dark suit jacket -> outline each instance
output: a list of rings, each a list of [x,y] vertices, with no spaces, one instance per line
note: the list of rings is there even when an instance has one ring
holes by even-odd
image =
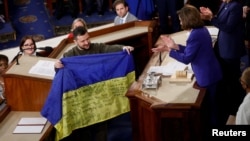
[[[171,50],[169,55],[179,61],[186,64],[191,63],[192,68],[198,84],[201,87],[207,87],[214,84],[220,80],[222,79],[222,74],[220,66],[218,61],[214,53],[212,46],[212,40],[207,28],[204,27],[202,28],[193,29],[190,34],[186,42],[186,47],[179,45],[180,50]]]
[[[235,59],[239,58],[245,54],[244,35],[244,21],[242,16],[243,14],[242,5],[236,1],[232,1],[228,3],[229,4],[223,3],[221,4],[220,8],[216,17],[212,18],[211,23],[216,27],[219,29],[218,38],[219,56],[225,59]]]
[[[245,19],[245,39],[250,41],[250,11],[248,11],[247,16]],[[243,0],[243,6],[247,6],[250,7],[250,0]]]

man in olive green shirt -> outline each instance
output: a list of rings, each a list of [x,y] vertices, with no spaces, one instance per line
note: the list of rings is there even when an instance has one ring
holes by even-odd
[[[78,27],[73,30],[74,42],[77,45],[67,52],[63,53],[63,57],[68,57],[75,56],[92,54],[107,53],[116,52],[124,50],[126,50],[129,55],[131,53],[130,52],[134,50],[134,48],[130,46],[116,45],[107,45],[103,43],[91,43],[90,41],[90,37],[85,27]],[[107,124],[104,120],[104,122],[99,123],[83,128],[78,129],[73,131],[71,135],[67,137],[63,140],[62,141],[80,140],[91,141],[107,141]],[[59,69],[65,67],[59,59],[55,64],[55,69]]]
[[[120,51],[125,50],[130,54],[130,52],[134,50],[134,48],[130,46],[116,45],[109,45],[102,43],[91,43],[90,38],[90,37],[86,28],[84,27],[78,27],[73,31],[74,39],[74,43],[77,45],[67,52],[64,53],[63,57],[67,57],[83,55],[94,54],[105,53],[116,52]],[[63,65],[59,59],[55,64],[55,68],[58,69],[63,67]]]

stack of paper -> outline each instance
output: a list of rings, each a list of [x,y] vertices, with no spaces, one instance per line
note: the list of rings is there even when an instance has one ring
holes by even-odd
[[[40,60],[29,70],[29,73],[34,74],[49,76],[54,77],[55,73],[54,64],[55,62],[54,61]]]
[[[41,133],[47,121],[47,119],[42,117],[23,117],[25,118],[21,118],[19,122],[18,123],[18,124],[13,132],[14,133]]]
[[[175,74],[176,71],[185,70],[188,68],[188,65],[186,65],[177,61],[172,61],[174,62],[168,62],[167,65],[159,66],[151,66],[148,71],[148,73],[149,73],[153,72],[157,74],[161,74],[165,76],[172,76],[170,75]]]

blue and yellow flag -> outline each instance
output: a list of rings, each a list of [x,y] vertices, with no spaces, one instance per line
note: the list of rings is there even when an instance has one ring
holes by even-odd
[[[129,111],[129,103],[128,99],[125,95],[129,87],[135,80],[135,75],[133,57],[125,52],[115,52],[117,53],[100,54],[81,56],[69,57],[60,59],[64,63],[64,68],[58,70],[52,83],[52,86],[49,95],[41,112],[42,116],[46,117],[56,129],[57,140],[59,140],[70,135],[73,130],[84,127],[107,120]]]

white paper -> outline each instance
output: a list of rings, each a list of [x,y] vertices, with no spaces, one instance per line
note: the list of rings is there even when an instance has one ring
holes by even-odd
[[[168,62],[167,65],[159,66],[151,66],[148,71],[148,73],[155,72],[155,73],[159,73],[166,76],[169,76],[173,74],[177,71],[182,70],[186,70],[188,67],[188,65],[186,65],[177,61],[172,61],[174,62]]]
[[[44,127],[43,125],[39,126],[16,126],[16,127],[13,132],[14,133],[41,133]]]
[[[54,61],[40,60],[29,70],[29,73],[33,74],[42,75],[54,77],[55,74],[54,65],[55,62]]]
[[[47,119],[43,117],[24,117],[23,119],[22,117],[18,123],[18,125],[45,125],[47,121]]]
[[[214,27],[207,27],[208,30],[211,36],[217,36],[218,34],[218,30],[219,32],[218,28]]]

